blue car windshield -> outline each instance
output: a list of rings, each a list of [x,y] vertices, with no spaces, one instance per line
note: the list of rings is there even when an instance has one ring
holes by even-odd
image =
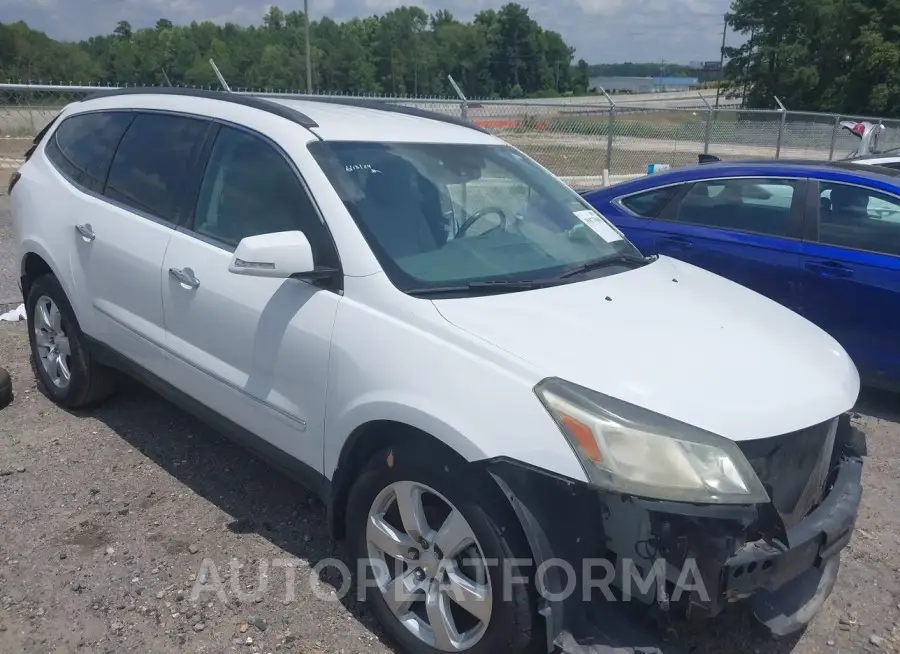
[[[503,145],[356,142],[319,142],[310,143],[310,151],[323,169],[393,283],[402,290],[487,282],[520,282],[551,279],[572,268],[608,259],[641,258],[640,253],[577,193],[512,147]]]

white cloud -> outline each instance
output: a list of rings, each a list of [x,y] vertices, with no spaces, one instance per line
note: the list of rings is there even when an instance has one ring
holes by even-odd
[[[582,9],[586,14],[590,15],[594,14],[607,15],[614,14],[622,10],[631,0],[576,0],[576,5]]]
[[[519,0],[543,27],[557,31],[577,49],[576,56],[592,62],[637,61],[658,61],[681,62],[718,59],[723,15],[729,9],[729,0],[538,0]],[[0,22],[22,20],[56,38],[75,39],[112,31],[119,20],[127,20],[135,27],[152,26],[160,16],[177,23],[199,20],[231,21],[240,24],[260,23],[271,0],[0,0]],[[338,21],[360,15],[382,14],[402,4],[415,4],[410,0],[309,0],[311,17],[315,19],[327,15]],[[430,12],[445,7],[460,19],[469,20],[481,9],[501,7],[505,0],[426,0],[418,3]],[[274,0],[284,11],[303,10],[303,0]]]

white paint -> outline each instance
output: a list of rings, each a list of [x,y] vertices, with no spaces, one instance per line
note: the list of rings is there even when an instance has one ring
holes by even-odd
[[[26,252],[38,253],[55,270],[85,333],[108,344],[194,398],[331,479],[346,439],[359,427],[372,420],[398,421],[428,432],[469,460],[505,456],[579,481],[587,478],[569,443],[534,394],[534,385],[554,375],[736,440],[763,438],[816,424],[854,406],[859,390],[858,373],[844,350],[823,331],[778,304],[724,279],[667,258],[635,270],[545,289],[473,298],[430,300],[407,296],[391,284],[333,187],[306,148],[317,137],[295,123],[247,107],[205,98],[130,95],[104,98],[69,106],[66,113],[91,109],[136,107],[177,110],[240,124],[278,142],[297,167],[328,224],[344,266],[344,293],[332,293],[301,281],[229,273],[232,253],[86,195],[67,183],[45,159],[42,145],[22,168],[23,177],[10,199],[20,265]],[[346,110],[296,102],[322,125],[315,131],[330,138],[502,144],[500,139],[455,125],[355,108]],[[168,276],[169,268],[190,269],[202,283],[192,290]],[[77,236],[74,225],[90,221],[97,238],[89,243]]]

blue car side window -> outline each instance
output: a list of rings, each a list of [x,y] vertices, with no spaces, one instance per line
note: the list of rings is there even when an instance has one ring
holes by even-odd
[[[641,217],[648,218],[655,218],[659,216],[662,211],[676,194],[680,186],[669,186],[636,194],[619,199],[621,205],[631,212]]]
[[[822,183],[820,187],[819,243],[896,256],[900,256],[900,200],[884,193],[856,186],[836,183]]]
[[[689,224],[780,237],[790,237],[793,225],[791,210],[797,184],[796,180],[784,179],[734,178],[705,181],[694,184],[682,200],[678,213],[678,221]]]

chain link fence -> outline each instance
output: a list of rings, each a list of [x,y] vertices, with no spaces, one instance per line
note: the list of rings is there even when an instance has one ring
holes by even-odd
[[[598,186],[608,178],[614,181],[647,173],[648,164],[667,164],[674,167],[696,163],[701,152],[725,159],[777,158],[827,161],[846,158],[858,145],[860,140],[839,125],[843,120],[879,122],[887,128],[880,139],[880,148],[900,146],[900,121],[876,118],[774,110],[746,110],[736,107],[713,107],[708,92],[658,94],[660,99],[607,99],[603,96],[546,100],[462,100],[446,98],[380,98],[385,101],[461,117],[485,128],[524,151],[575,187]],[[33,137],[64,106],[107,87],[49,85],[0,84],[0,167],[16,166]],[[307,98],[304,94],[265,91],[237,91],[254,95]]]

